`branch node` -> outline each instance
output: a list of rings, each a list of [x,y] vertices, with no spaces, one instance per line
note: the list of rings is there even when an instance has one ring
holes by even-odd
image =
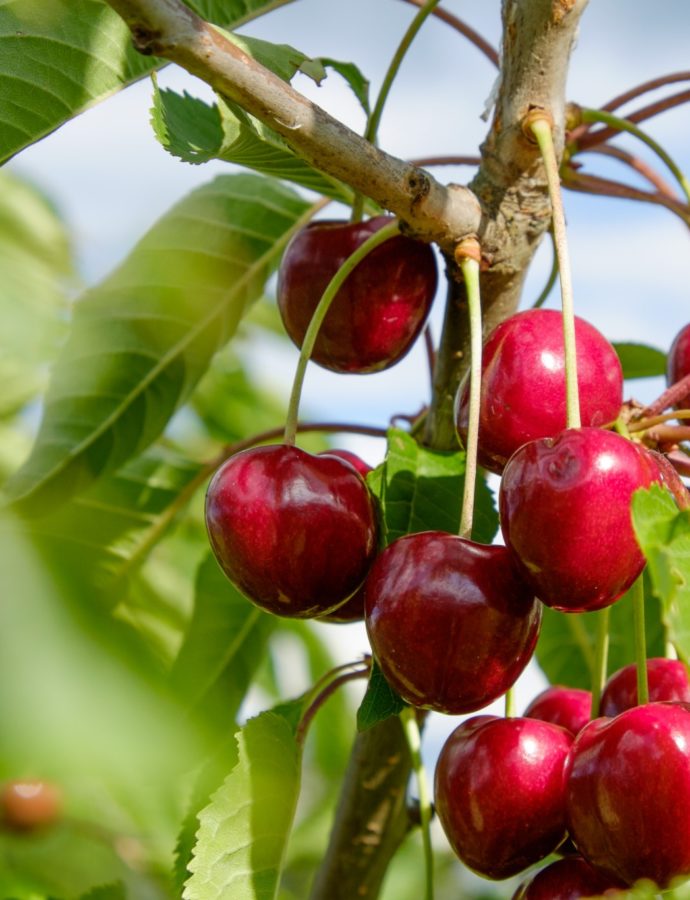
[[[522,131],[524,135],[531,144],[536,144],[537,140],[532,127],[535,123],[543,121],[546,122],[553,133],[554,126],[554,120],[552,115],[545,109],[538,106],[531,106],[521,123]]]
[[[132,42],[134,49],[144,56],[159,55],[163,45],[161,41],[163,35],[160,30],[153,30],[142,25],[131,25]]]
[[[408,186],[412,194],[411,202],[413,207],[420,204],[430,193],[431,186],[430,177],[421,169],[416,168],[408,177]]]
[[[456,245],[454,251],[454,258],[459,267],[464,259],[472,259],[481,265],[482,261],[481,250],[480,244],[476,236],[468,236],[459,241]]]

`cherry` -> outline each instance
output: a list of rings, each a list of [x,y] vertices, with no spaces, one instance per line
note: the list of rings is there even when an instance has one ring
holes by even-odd
[[[500,474],[513,452],[528,441],[551,436],[562,430],[566,423],[566,402],[562,314],[556,310],[533,309],[516,314],[499,324],[490,334],[483,348],[478,459],[485,468]],[[601,426],[616,419],[622,403],[623,380],[621,364],[613,347],[595,327],[576,316],[575,323],[578,379],[582,425]],[[456,398],[456,422],[463,444],[466,439],[469,410],[469,384],[465,383]]]
[[[683,703],[649,703],[629,709],[612,719],[597,720],[582,731],[573,744],[567,790],[567,810],[569,831],[581,853],[598,869],[630,885],[644,877],[664,889],[673,879],[690,876],[690,705]]]
[[[320,456],[335,456],[351,464],[364,479],[368,473],[372,471],[372,467],[353,452],[343,449],[330,449],[317,454]]]
[[[220,565],[233,583],[254,603],[269,612],[288,617],[308,617],[332,611],[352,595],[361,585],[377,550],[377,531],[373,500],[361,476],[347,462],[332,456],[315,456],[293,446],[273,445],[248,449],[228,459],[217,471],[209,486],[206,499],[206,522],[211,544]]]
[[[555,437],[531,442],[522,446],[511,458],[504,471],[499,496],[501,527],[505,542],[514,554],[522,575],[542,601],[549,606],[567,612],[594,610],[610,605],[629,588],[644,568],[645,560],[634,535],[630,510],[634,490],[660,480],[659,468],[645,449],[615,433],[596,428],[566,429]]]
[[[454,715],[478,710],[508,691],[530,659],[538,636],[541,617],[540,606],[513,567],[509,553],[504,547],[482,545],[444,532],[424,532],[404,536],[393,542],[378,556],[365,582],[365,621],[373,652],[389,684],[409,703]]]
[[[7,782],[0,793],[0,819],[9,828],[17,830],[32,830],[52,824],[60,817],[62,810],[62,801],[61,794],[55,786],[46,782],[34,780],[21,780]]]
[[[535,718],[561,726],[570,732],[574,737],[589,722],[591,715],[591,692],[586,690],[555,685],[546,689],[531,702],[524,713],[524,717]]]
[[[512,900],[579,900],[586,897],[614,897],[619,895],[619,889],[624,887],[620,882],[607,876],[593,868],[586,860],[579,856],[572,856],[555,862],[538,872],[528,881],[521,885],[513,896]]]
[[[690,682],[686,665],[681,661],[662,658],[647,659],[647,670],[649,694],[649,701],[679,701],[690,702]],[[612,717],[638,704],[636,664],[631,664],[619,670],[608,679],[601,697],[600,711],[602,716]]]
[[[507,878],[554,851],[565,837],[565,765],[573,738],[565,729],[536,719],[481,717],[462,723],[448,738],[439,756],[435,777],[435,802],[439,819],[453,849],[465,865],[482,875],[495,879]]]
[[[437,288],[437,266],[431,246],[399,234],[373,250],[350,274],[338,292],[320,329],[311,359],[331,371],[362,374],[383,370],[398,362],[409,350],[424,326]],[[297,233],[287,247],[280,266],[277,289],[279,309],[287,332],[297,346],[301,346],[311,317],[328,283],[347,258],[368,238],[391,221],[391,217],[381,216],[364,222],[316,221]]]
[[[667,359],[667,383],[670,385],[674,384],[684,377],[690,374],[690,324],[688,324],[677,334],[671,346]],[[682,402],[678,404],[678,409],[690,400],[690,396],[688,396]]]

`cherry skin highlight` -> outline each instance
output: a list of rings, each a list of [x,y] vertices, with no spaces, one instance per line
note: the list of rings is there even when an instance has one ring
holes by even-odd
[[[683,703],[649,703],[629,709],[612,719],[597,720],[582,731],[573,744],[569,766],[567,797],[568,829],[582,855],[595,867],[629,885],[642,878],[648,878],[663,890],[675,879],[690,877],[690,705]]]
[[[681,661],[662,658],[652,658],[647,660],[647,671],[649,695],[649,701],[673,701],[690,702],[690,682],[686,665]],[[637,706],[638,702],[636,664],[631,664],[621,669],[609,678],[602,693],[600,708],[601,715],[611,717],[615,716],[626,710]]]
[[[480,464],[491,471],[500,474],[511,455],[527,441],[553,436],[566,426],[565,366],[562,315],[556,310],[533,309],[518,313],[502,322],[491,333],[483,347],[478,457]],[[578,379],[582,425],[601,426],[617,419],[623,398],[623,380],[621,364],[613,347],[597,329],[585,320],[575,317]],[[469,383],[464,383],[456,398],[456,423],[464,445],[466,439],[469,411]]]
[[[361,476],[347,462],[332,456],[315,456],[290,445],[270,445],[244,451],[228,459],[215,474],[209,486],[206,501],[206,522],[211,544],[218,561],[230,580],[256,605],[277,615],[303,618],[328,613],[349,598],[361,585],[377,550],[377,529],[373,500]]]
[[[591,715],[591,705],[592,699],[591,692],[586,690],[555,685],[546,689],[531,702],[524,713],[525,717],[538,719],[558,725],[564,728],[574,736],[589,722]]]
[[[482,717],[462,723],[448,738],[440,754],[435,775],[435,802],[438,815],[452,848],[465,865],[483,876],[494,879],[503,879],[515,874],[554,851],[566,836],[565,811],[565,766],[573,738],[564,728],[534,719]]]
[[[541,607],[513,567],[510,555],[504,547],[482,545],[444,532],[425,532],[408,535],[393,542],[378,556],[365,583],[365,619],[372,650],[388,682],[409,704],[455,715],[477,710],[504,694],[516,680],[531,657],[538,635],[541,619]]]
[[[644,568],[645,560],[634,535],[630,510],[633,491],[660,480],[659,468],[645,449],[612,432],[596,428],[566,429],[553,438],[539,440],[523,445],[511,458],[504,471],[499,494],[501,526],[505,543],[511,550],[523,577],[547,606],[567,612],[596,610],[611,604],[629,588]]]
[[[555,862],[544,868],[518,888],[511,900],[581,900],[581,898],[603,896],[615,898],[624,886],[617,880],[603,874],[592,867],[586,860],[579,856],[573,856]]]
[[[423,328],[437,289],[437,268],[434,253],[429,245],[398,234],[373,250],[350,274],[338,292],[321,326],[311,358],[321,366],[336,372],[365,374],[380,371],[393,365],[406,355]],[[348,257],[367,239],[391,221],[391,217],[381,216],[357,223],[338,221],[315,221],[294,236],[286,249],[279,271],[277,292],[279,309],[287,332],[295,344],[300,348],[315,309],[328,283]]]

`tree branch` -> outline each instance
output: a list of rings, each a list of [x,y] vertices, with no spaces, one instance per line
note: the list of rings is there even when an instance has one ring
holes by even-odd
[[[470,190],[456,185],[443,186],[428,173],[377,148],[316,105],[246,54],[219,31],[199,17],[179,0],[108,0],[109,4],[125,21],[132,31],[135,47],[144,54],[152,54],[177,63],[280,134],[292,149],[316,168],[342,181],[398,216],[411,234],[436,243],[450,253],[458,240],[477,231],[480,223],[480,207]]]

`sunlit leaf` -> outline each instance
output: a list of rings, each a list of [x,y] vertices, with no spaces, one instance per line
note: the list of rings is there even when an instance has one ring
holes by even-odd
[[[357,729],[361,732],[369,729],[379,722],[399,713],[406,705],[405,701],[392,689],[384,677],[377,663],[374,660],[366,693],[357,713]]]
[[[201,377],[215,351],[232,335],[248,304],[262,294],[263,287],[291,234],[303,224],[307,205],[290,190],[270,180],[252,175],[222,176],[186,196],[145,235],[119,268],[78,302],[70,335],[54,370],[38,437],[30,458],[8,486],[9,496],[29,512],[44,513],[49,504],[63,501],[147,447],[158,436]]]
[[[666,371],[666,354],[654,347],[636,343],[617,342],[613,345],[621,362],[624,378],[629,379],[651,377],[664,375]]]

